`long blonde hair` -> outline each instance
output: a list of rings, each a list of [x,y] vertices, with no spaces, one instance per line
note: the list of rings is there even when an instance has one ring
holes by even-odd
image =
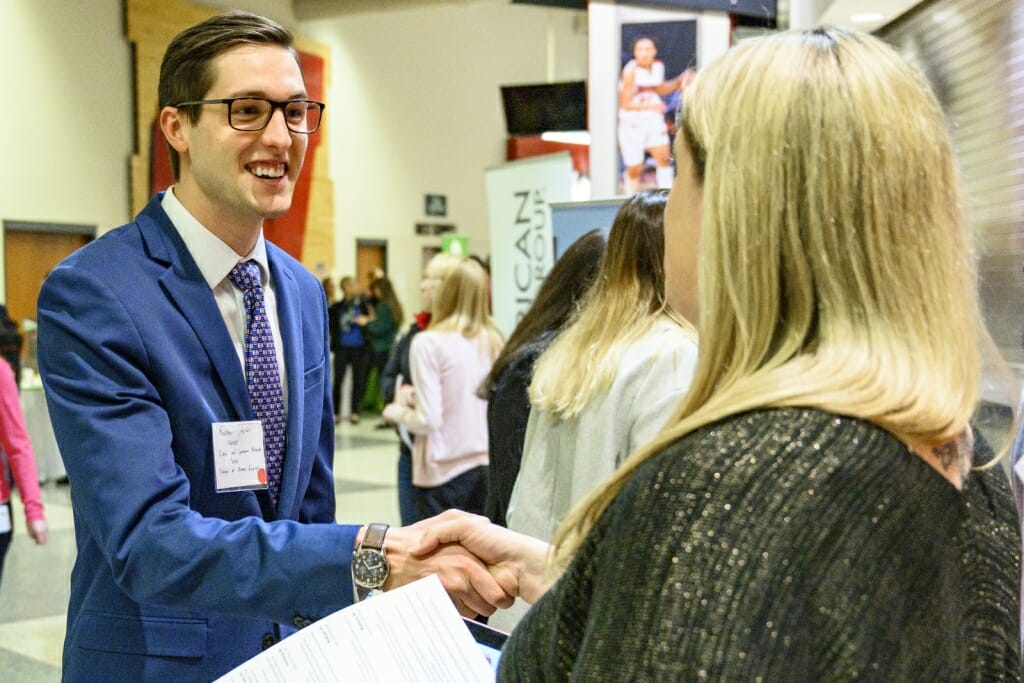
[[[432,320],[427,329],[433,331],[447,331],[456,332],[467,338],[481,338],[483,351],[492,362],[500,352],[504,342],[489,313],[488,278],[486,271],[472,259],[462,258],[447,272],[434,297]]]
[[[428,307],[432,315],[436,309],[436,303],[439,293],[441,285],[445,279],[466,257],[446,252],[438,252],[429,260],[424,270],[424,278],[434,279],[437,283],[433,288],[431,295]]]
[[[625,202],[616,215],[595,281],[583,301],[580,309],[537,362],[529,392],[532,407],[543,410],[563,419],[576,417],[594,397],[608,390],[614,381],[625,349],[649,330],[659,316],[666,315],[696,336],[692,326],[669,308],[665,298],[663,218],[667,192],[663,190],[639,192]]]
[[[977,301],[975,259],[957,170],[945,118],[923,75],[882,42],[862,33],[828,28],[774,35],[740,44],[706,69],[686,92],[679,145],[687,145],[703,188],[699,270],[701,351],[691,390],[660,436],[630,456],[617,473],[571,511],[556,536],[558,562],[566,563],[597,518],[638,467],[669,444],[702,426],[751,409],[776,406],[804,406],[867,420],[891,432],[934,446],[962,434],[980,399],[979,336],[983,330]]]

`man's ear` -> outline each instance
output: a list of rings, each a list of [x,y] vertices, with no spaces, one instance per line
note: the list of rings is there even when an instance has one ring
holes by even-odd
[[[181,155],[187,153],[189,147],[187,129],[192,125],[178,108],[167,106],[162,109],[159,116],[160,129],[171,147]]]

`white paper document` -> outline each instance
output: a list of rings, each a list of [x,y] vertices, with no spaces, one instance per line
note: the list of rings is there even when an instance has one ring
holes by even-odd
[[[218,683],[274,683],[288,681],[311,683],[332,683],[340,680],[358,682],[477,683],[494,680],[494,672],[435,575],[397,589],[380,594],[313,623],[218,679]]]

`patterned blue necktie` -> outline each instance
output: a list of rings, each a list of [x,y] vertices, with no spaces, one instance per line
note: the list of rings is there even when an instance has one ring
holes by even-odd
[[[229,274],[230,281],[243,293],[247,319],[245,337],[245,368],[250,405],[255,415],[262,423],[264,434],[264,450],[267,469],[269,493],[276,508],[278,502],[285,442],[286,422],[284,401],[273,338],[264,305],[264,294],[260,279],[260,268],[255,261],[250,260],[236,265]]]

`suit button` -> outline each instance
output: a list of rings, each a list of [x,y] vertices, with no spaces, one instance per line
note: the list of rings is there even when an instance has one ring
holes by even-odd
[[[262,645],[262,649],[266,650],[275,644],[275,639],[273,635],[269,633],[263,634]]]

